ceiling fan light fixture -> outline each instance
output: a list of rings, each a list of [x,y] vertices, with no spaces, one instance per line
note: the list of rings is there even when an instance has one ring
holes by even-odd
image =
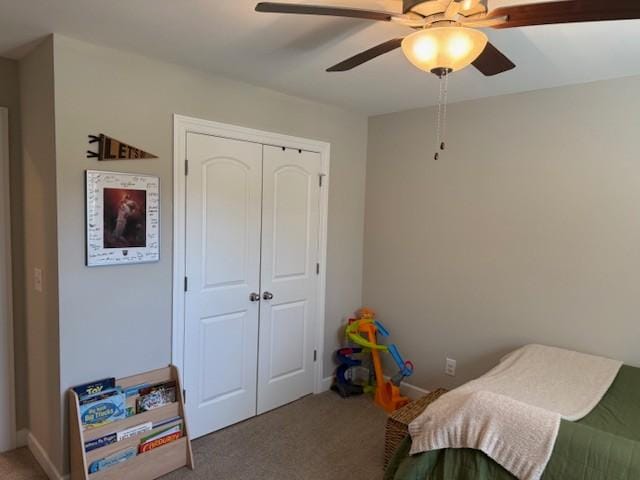
[[[453,26],[433,27],[424,29],[410,35],[403,40],[402,47],[404,54],[413,65],[424,71],[439,74],[445,72],[449,73],[463,69],[476,60],[484,50],[488,41],[487,36],[480,30],[451,25]]]

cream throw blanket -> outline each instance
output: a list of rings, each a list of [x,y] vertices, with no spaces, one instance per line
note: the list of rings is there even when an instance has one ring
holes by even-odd
[[[412,438],[411,454],[447,448],[468,448],[482,451],[520,480],[538,480],[542,475],[550,458],[557,437],[561,418],[573,421],[583,418],[598,404],[613,382],[623,362],[552,347],[528,345],[505,356],[495,368],[483,376],[446,394],[428,407],[426,411],[409,425]]]

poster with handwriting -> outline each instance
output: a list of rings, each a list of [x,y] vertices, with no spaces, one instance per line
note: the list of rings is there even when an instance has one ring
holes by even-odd
[[[155,262],[159,260],[159,178],[154,176],[88,170],[86,174],[87,244],[87,267]]]

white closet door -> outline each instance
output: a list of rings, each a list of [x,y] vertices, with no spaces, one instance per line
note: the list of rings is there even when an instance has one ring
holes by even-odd
[[[197,437],[256,415],[256,396],[259,296],[251,300],[251,294],[259,294],[262,161],[262,145],[197,134],[187,134],[187,155],[190,170],[187,179],[186,268],[188,280],[185,317],[185,387],[187,391],[187,405],[192,435]]]
[[[314,361],[315,325],[318,279],[316,264],[318,260],[319,226],[319,215],[321,156],[315,153],[265,146],[263,157],[263,217],[261,285],[263,296],[260,308],[260,329],[258,375],[258,414],[283,405],[314,392]]]

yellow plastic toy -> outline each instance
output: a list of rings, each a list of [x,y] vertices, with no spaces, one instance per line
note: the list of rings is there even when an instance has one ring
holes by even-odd
[[[372,358],[377,388],[376,386],[374,402],[390,413],[407,404],[410,400],[400,394],[399,384],[403,378],[412,375],[414,366],[411,362],[404,362],[395,345],[382,345],[377,343],[377,333],[386,337],[390,334],[381,323],[375,320],[375,311],[363,308],[357,312],[359,318],[350,320],[345,332],[351,342],[371,351]],[[390,381],[385,381],[380,356],[380,351],[390,353],[400,368],[398,376],[397,385]]]

